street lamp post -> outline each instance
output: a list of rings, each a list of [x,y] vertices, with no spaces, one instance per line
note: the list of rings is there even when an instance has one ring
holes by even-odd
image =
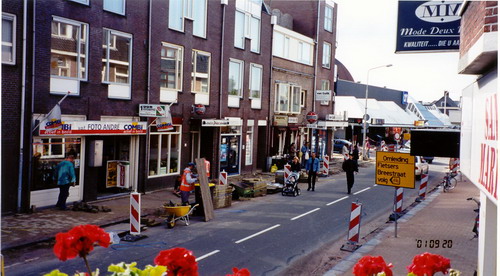
[[[367,73],[367,77],[365,95],[365,107],[363,119],[363,137],[362,144],[363,142],[362,152],[363,160],[367,160],[368,159],[367,154],[366,142],[367,122],[367,102],[368,98],[369,82],[369,77],[370,71],[375,69],[387,67],[391,67],[393,65],[391,64],[386,64],[388,65],[384,65],[375,67],[369,69]]]

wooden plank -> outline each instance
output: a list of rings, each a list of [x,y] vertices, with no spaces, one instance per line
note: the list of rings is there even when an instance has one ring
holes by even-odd
[[[205,217],[205,221],[208,221],[214,218],[214,208],[211,195],[210,190],[205,164],[205,158],[197,158],[196,161],[196,166],[198,174],[198,179],[200,183],[200,188],[203,206]]]

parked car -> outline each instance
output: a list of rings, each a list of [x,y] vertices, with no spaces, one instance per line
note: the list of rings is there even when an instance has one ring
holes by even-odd
[[[349,149],[351,147],[352,143],[344,139],[334,139],[334,152],[342,152],[342,149],[345,144]]]
[[[415,156],[415,177],[420,180],[422,173],[428,174],[429,170],[429,167],[426,161],[420,156]]]

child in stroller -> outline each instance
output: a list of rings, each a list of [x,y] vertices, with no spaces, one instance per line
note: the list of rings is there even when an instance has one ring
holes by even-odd
[[[299,174],[299,172],[292,172],[286,180],[285,178],[285,183],[283,187],[282,194],[283,196],[287,195],[291,195],[296,196],[300,195],[300,190],[298,186]]]

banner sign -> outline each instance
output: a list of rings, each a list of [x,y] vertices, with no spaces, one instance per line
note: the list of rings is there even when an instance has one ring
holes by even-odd
[[[169,131],[174,130],[172,119],[170,111],[170,109],[167,105],[165,112],[166,110],[166,115],[163,117],[161,117],[157,118],[157,123],[156,128],[157,126],[157,131]]]
[[[167,110],[166,112],[167,107],[166,105],[152,104],[140,104],[139,107],[139,116],[144,117],[165,117],[166,115]]]
[[[400,0],[398,7],[398,20],[396,48],[396,53],[401,52],[428,52],[451,51],[458,51],[460,43],[460,18],[459,11],[463,1],[408,1]]]
[[[221,119],[203,119],[202,122],[202,126],[225,126],[229,125],[229,120]]]
[[[115,122],[93,121],[76,121],[72,122],[62,122],[62,125],[60,129],[47,129],[45,124],[40,124],[39,135],[41,136],[64,135],[129,135],[146,134],[147,124],[146,122]]]
[[[282,115],[275,115],[274,118],[273,125],[276,126],[288,126],[288,116]]]

